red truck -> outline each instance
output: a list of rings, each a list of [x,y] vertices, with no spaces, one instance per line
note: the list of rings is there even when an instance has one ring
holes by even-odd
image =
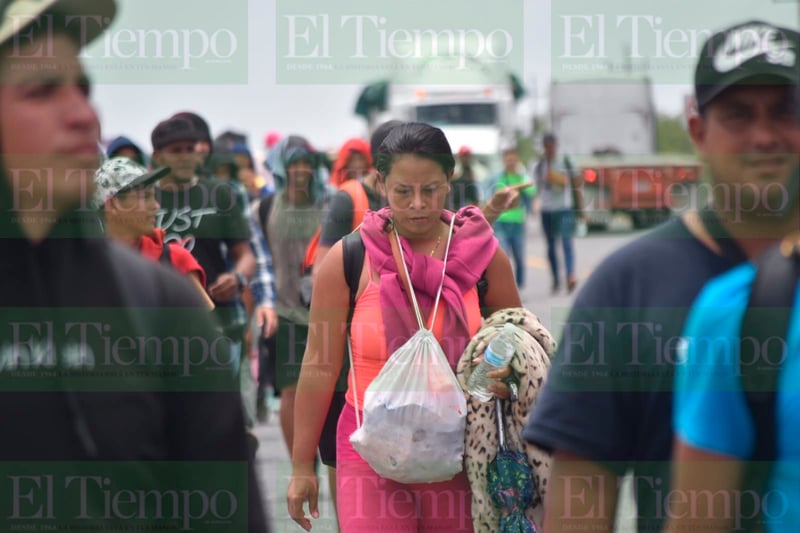
[[[701,166],[694,155],[663,155],[657,153],[657,115],[653,99],[652,85],[649,78],[621,77],[617,79],[593,79],[564,83],[552,82],[550,96],[551,127],[558,139],[560,152],[570,157],[574,168],[583,182],[586,211],[589,225],[597,229],[607,226],[616,211],[630,214],[634,227],[645,227],[665,220],[673,210],[681,210],[694,200],[694,187],[701,174]]]
[[[673,211],[680,211],[689,207],[697,207],[697,184],[701,175],[701,165],[695,156],[654,154],[640,155],[617,155],[611,154],[595,156],[575,156],[570,159],[583,189],[585,211],[589,226],[595,229],[606,229],[616,212],[629,214],[635,228],[643,228],[666,220]]]

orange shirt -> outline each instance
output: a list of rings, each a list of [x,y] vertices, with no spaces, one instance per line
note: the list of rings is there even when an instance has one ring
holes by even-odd
[[[379,373],[390,356],[387,351],[383,321],[383,311],[380,301],[380,285],[372,279],[372,269],[368,260],[367,267],[370,272],[370,279],[363,292],[357,300],[353,315],[350,335],[353,363],[348,376],[348,387],[345,399],[350,406],[356,406],[353,388],[353,375],[355,374],[357,392],[358,408],[363,410],[364,391]],[[473,287],[463,295],[465,304],[470,335],[475,335],[481,326],[481,319],[477,289]],[[447,311],[443,301],[440,300],[432,330],[438,341],[442,344],[442,332]],[[408,313],[414,312],[404,301],[399,304],[399,312]],[[391,313],[398,312],[394,307],[385,311]],[[423,317],[424,320],[430,321],[430,317]]]

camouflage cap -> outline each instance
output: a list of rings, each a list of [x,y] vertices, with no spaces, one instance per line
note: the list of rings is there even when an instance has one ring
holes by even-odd
[[[145,187],[164,177],[172,170],[166,166],[150,171],[127,157],[117,157],[105,161],[95,173],[95,185],[94,204],[99,207],[104,205],[107,199],[136,188]]]

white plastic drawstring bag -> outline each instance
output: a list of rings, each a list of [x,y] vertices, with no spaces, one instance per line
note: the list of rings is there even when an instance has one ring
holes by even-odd
[[[429,328],[425,328],[413,288],[408,282],[407,286],[420,330],[391,355],[378,375],[365,390],[362,422],[359,415],[355,376],[352,372],[356,401],[357,430],[349,437],[353,447],[372,468],[382,477],[403,483],[441,482],[451,479],[462,470],[466,419],[466,399],[439,343]],[[443,285],[453,225],[451,220],[440,287],[436,296],[431,324],[435,323],[435,317]],[[398,245],[405,282],[410,279],[402,252],[402,247]]]

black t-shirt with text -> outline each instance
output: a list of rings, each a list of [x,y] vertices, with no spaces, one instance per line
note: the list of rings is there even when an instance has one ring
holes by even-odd
[[[214,178],[200,178],[196,184],[188,189],[177,191],[157,189],[157,198],[161,206],[157,216],[156,225],[166,230],[165,242],[177,241],[190,251],[206,272],[208,286],[213,284],[217,277],[231,268],[226,261],[226,250],[241,242],[249,240],[249,228],[244,213],[244,209],[239,196],[230,184]]]

